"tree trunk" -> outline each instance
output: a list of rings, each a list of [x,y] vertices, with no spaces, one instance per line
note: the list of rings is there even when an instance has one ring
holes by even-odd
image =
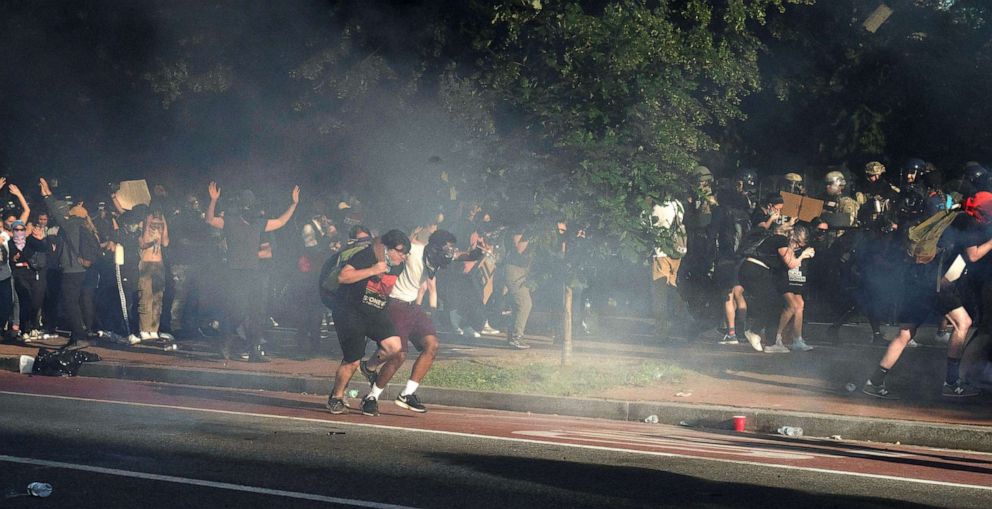
[[[562,323],[562,346],[561,365],[564,367],[570,366],[572,362],[572,349],[573,345],[572,340],[572,305],[573,295],[572,288],[567,285],[564,288]]]

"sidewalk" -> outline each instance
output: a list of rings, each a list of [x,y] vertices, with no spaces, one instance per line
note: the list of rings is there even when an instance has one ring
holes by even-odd
[[[860,387],[885,350],[868,345],[867,327],[844,327],[841,345],[817,342],[816,326],[811,324],[809,334],[816,349],[810,352],[772,355],[758,353],[745,346],[720,346],[706,337],[697,342],[659,345],[653,338],[631,334],[615,341],[576,338],[573,357],[607,365],[620,359],[659,359],[682,366],[688,373],[681,383],[665,383],[649,387],[618,387],[583,398],[568,398],[423,387],[418,391],[425,403],[640,421],[653,414],[662,423],[727,429],[733,415],[748,415],[748,431],[772,432],[782,425],[802,426],[807,435],[992,451],[992,397],[985,395],[964,400],[949,400],[940,396],[946,347],[922,347],[907,351],[886,384],[902,398],[894,401],[876,399],[860,394]],[[84,365],[79,376],[110,377],[183,384],[326,394],[339,359],[336,337],[325,338],[321,356],[310,360],[292,360],[293,331],[276,328],[268,333],[269,363],[257,364],[220,358],[212,339],[179,340],[181,351],[168,352],[148,346],[131,347],[98,343],[88,349],[102,356],[102,362]],[[443,335],[438,362],[457,358],[497,364],[523,358],[556,363],[561,351],[547,338],[528,338],[533,347],[523,352],[506,348],[502,338]],[[16,371],[19,355],[35,355],[39,346],[58,347],[65,340],[54,339],[29,346],[0,345],[0,368]],[[400,389],[414,357],[414,352],[387,392],[393,394]],[[845,389],[848,382],[858,386],[852,394]],[[351,386],[360,389],[362,380],[357,376]]]

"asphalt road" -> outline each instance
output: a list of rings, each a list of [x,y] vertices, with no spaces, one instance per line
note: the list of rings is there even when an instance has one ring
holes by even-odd
[[[992,455],[920,448],[740,434],[675,427],[433,406],[427,414],[413,414],[384,401],[381,416],[372,419],[356,413],[334,416],[323,410],[323,397],[83,378],[49,378],[0,373],[0,489],[17,494],[31,481],[51,482],[55,492],[47,499],[17,497],[0,499],[1,507],[157,508],[230,507],[632,507],[925,507],[992,507]]]

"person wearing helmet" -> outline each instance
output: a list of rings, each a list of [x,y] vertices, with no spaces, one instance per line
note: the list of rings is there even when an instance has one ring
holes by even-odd
[[[881,231],[889,232],[895,229],[896,225],[895,219],[894,206],[899,197],[900,189],[890,184],[883,176],[886,171],[885,165],[877,161],[871,161],[865,165],[866,184],[856,195],[856,199],[861,206],[859,211],[858,222],[863,226],[876,227]]]
[[[910,227],[914,226],[926,218],[926,209],[928,193],[921,181],[921,177],[926,170],[926,162],[917,158],[911,158],[904,163],[900,170],[901,178],[900,187],[901,191],[895,205],[896,220],[900,230],[904,231]]]
[[[847,179],[842,172],[834,170],[827,173],[824,179],[825,184],[823,197],[824,205],[824,212],[821,217],[831,228],[844,228],[854,226],[860,204],[845,194],[847,186]],[[838,231],[835,237],[841,235],[844,231]]]
[[[710,291],[710,282],[716,256],[716,241],[712,225],[715,210],[718,204],[713,188],[713,175],[707,167],[700,165],[693,168],[694,181],[690,181],[691,192],[685,196],[684,226],[687,237],[687,251],[692,254],[677,269],[678,292],[688,305],[692,320],[683,321],[681,331],[667,331],[667,335],[685,333],[686,337],[694,337],[696,333],[695,324],[700,322],[713,301]]]
[[[757,185],[757,174],[754,170],[746,168],[742,168],[735,173],[735,187],[737,191],[747,196],[753,209],[753,207],[756,201]]]
[[[782,181],[781,190],[785,192],[802,195],[805,194],[805,187],[803,178],[800,174],[793,172],[785,174]]]
[[[927,164],[924,160],[917,158],[910,158],[901,166],[901,183],[904,185],[910,185],[918,183],[920,179],[927,172]]]

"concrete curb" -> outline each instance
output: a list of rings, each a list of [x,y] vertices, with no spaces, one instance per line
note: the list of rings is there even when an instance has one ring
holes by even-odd
[[[726,430],[731,428],[732,418],[737,415],[746,415],[748,431],[775,433],[780,426],[802,427],[806,436],[819,437],[839,436],[846,440],[852,440],[896,443],[987,452],[992,452],[992,426],[956,425],[917,421],[883,419],[852,416],[698,404],[612,400],[498,393],[494,392],[423,387],[418,391],[427,402],[440,405],[640,422],[651,415],[657,416],[659,423]],[[105,362],[83,364],[79,376],[202,386],[316,394],[328,394],[332,378],[264,374],[248,372],[178,368]],[[19,357],[0,357],[0,369],[18,372]],[[394,394],[402,388],[394,383],[386,391]]]

